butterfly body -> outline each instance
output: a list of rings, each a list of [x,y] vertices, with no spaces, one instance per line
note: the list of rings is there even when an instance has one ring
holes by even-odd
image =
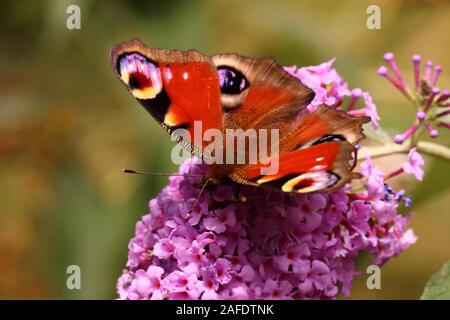
[[[155,119],[186,148],[193,154],[205,159],[228,160],[212,162],[206,179],[217,181],[228,178],[243,184],[275,188],[283,191],[304,193],[338,188],[359,175],[352,172],[355,162],[356,144],[364,137],[361,125],[369,120],[365,117],[354,117],[322,105],[315,112],[309,112],[306,107],[314,97],[314,92],[288,73],[272,59],[267,58],[257,59],[245,57],[235,54],[221,54],[210,57],[194,50],[186,51],[174,51],[148,48],[140,40],[132,40],[118,45],[111,50],[111,63],[114,71],[130,92]],[[179,130],[185,130],[188,135],[178,135]]]

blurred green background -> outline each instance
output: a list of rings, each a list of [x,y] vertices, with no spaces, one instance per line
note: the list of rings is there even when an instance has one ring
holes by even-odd
[[[121,41],[139,37],[150,46],[172,49],[196,49],[205,53],[234,52],[252,56],[273,56],[283,65],[312,65],[337,56],[336,67],[352,87],[360,87],[371,93],[382,117],[382,124],[390,133],[403,132],[415,116],[412,108],[403,97],[375,73],[385,51],[393,51],[407,79],[412,80],[411,55],[416,53],[443,65],[444,71],[439,84],[449,88],[450,6],[448,1],[204,1],[56,1],[0,1],[0,278],[0,298],[56,298],[60,299],[115,298],[115,282],[126,262],[127,245],[139,217],[147,212],[147,202],[166,184],[167,178],[123,175],[120,170],[125,167],[162,172],[177,170],[170,160],[172,143],[167,135],[129,95],[113,74],[108,61],[108,48]],[[450,256],[450,225],[449,164],[427,157],[425,182],[419,184],[407,176],[392,180],[396,188],[403,188],[414,197],[412,226],[419,238],[418,242],[401,255],[386,264],[382,270],[382,290],[368,291],[364,275],[354,282],[351,298],[392,299],[418,298],[426,282]],[[73,264],[81,266],[82,290],[66,289],[66,267]],[[75,3],[81,7],[81,30],[67,30],[66,25],[66,7]],[[382,15],[382,30],[366,29],[368,4],[379,4]],[[377,162],[387,171],[397,168],[404,159],[402,155]],[[449,135],[444,133],[439,142],[449,145]]]

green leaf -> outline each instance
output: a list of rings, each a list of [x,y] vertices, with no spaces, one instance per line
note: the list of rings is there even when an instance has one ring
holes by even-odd
[[[439,272],[432,276],[430,280],[429,280],[421,297],[422,300],[450,300],[450,261],[443,266]]]

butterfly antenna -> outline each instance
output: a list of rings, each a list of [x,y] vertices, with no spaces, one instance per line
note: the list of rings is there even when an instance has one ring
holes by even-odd
[[[201,196],[203,193],[206,187],[212,180],[212,179],[208,178],[204,183],[196,199],[192,207],[188,213],[188,215],[189,217],[197,205]]]
[[[205,175],[197,174],[187,174],[167,173],[151,172],[147,172],[130,169],[123,169],[122,171],[123,173],[132,174],[143,175],[162,176],[177,176],[196,177],[205,177]]]

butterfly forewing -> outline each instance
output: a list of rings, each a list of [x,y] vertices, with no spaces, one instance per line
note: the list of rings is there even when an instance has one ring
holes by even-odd
[[[175,129],[184,129],[189,135],[175,137],[191,151],[200,156],[205,146],[201,140],[199,145],[194,146],[194,121],[201,121],[199,128],[199,136],[203,136],[205,131],[212,128],[222,129],[222,112],[218,82],[218,75],[214,65],[209,57],[194,50],[186,51],[173,51],[158,49],[150,49],[137,39],[116,45],[111,51],[111,63],[117,75],[130,92],[149,113],[170,133],[178,132]]]

